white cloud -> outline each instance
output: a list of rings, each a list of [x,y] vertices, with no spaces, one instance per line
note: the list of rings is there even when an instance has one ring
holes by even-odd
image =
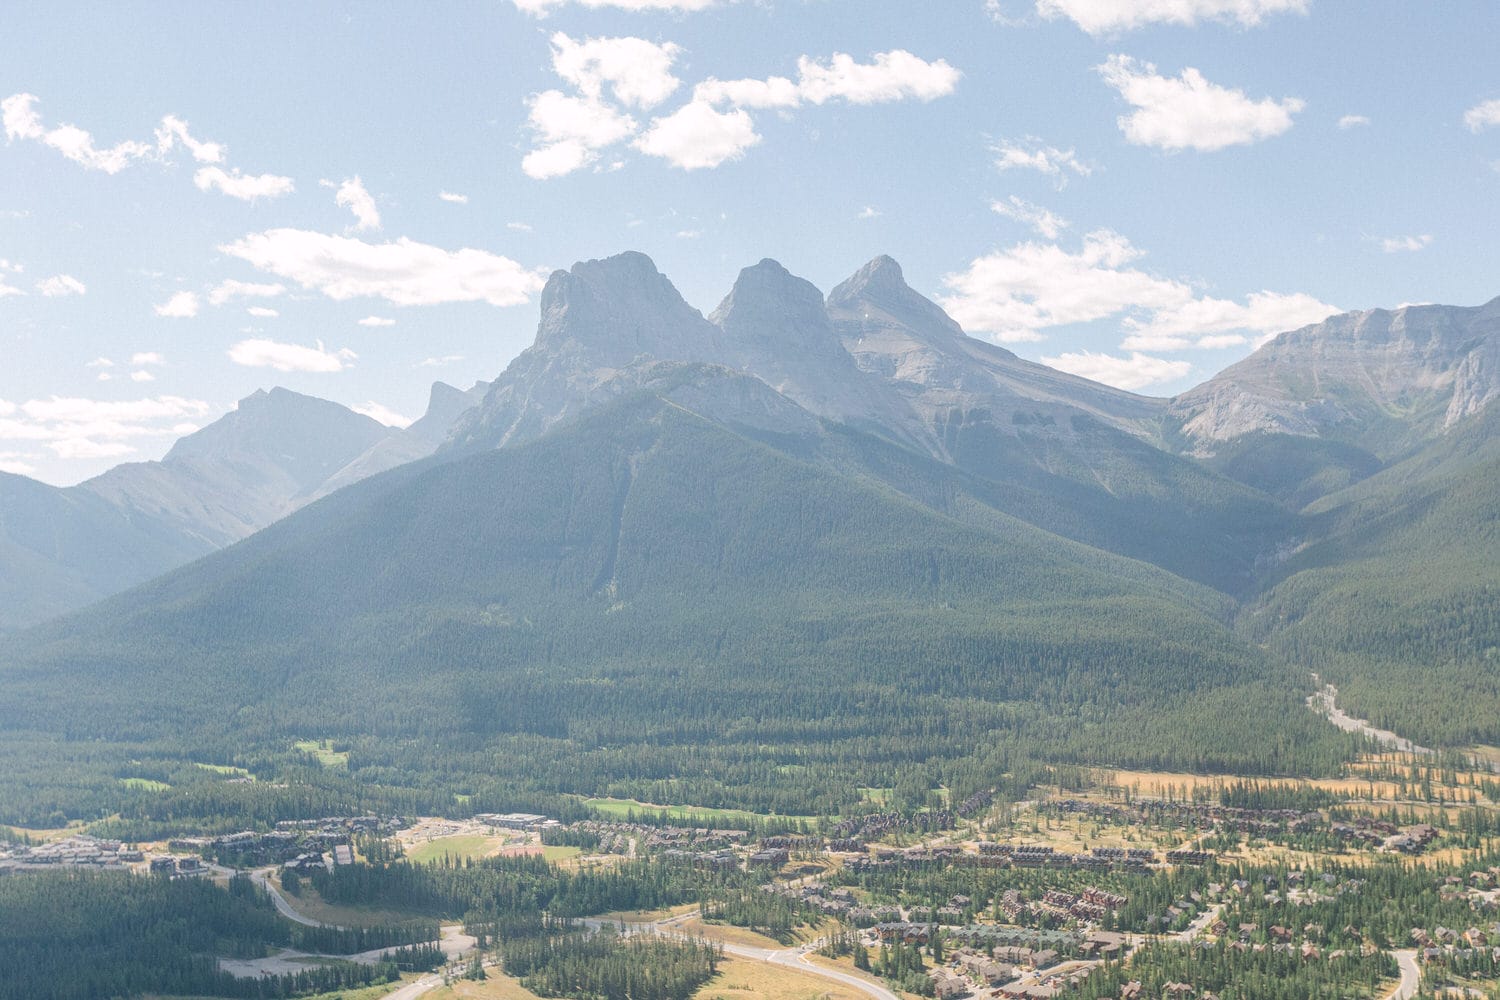
[[[1384,253],[1391,254],[1405,252],[1416,252],[1424,249],[1433,242],[1433,236],[1428,234],[1381,238],[1380,245]]]
[[[154,381],[155,377],[151,372],[144,370],[137,370],[131,373],[130,377],[133,382],[141,383]]]
[[[73,276],[65,274],[58,274],[40,281],[36,285],[37,290],[45,297],[63,297],[73,295],[83,295],[86,291],[86,286]]]
[[[735,107],[757,109],[798,107],[802,100],[802,93],[798,84],[785,77],[776,76],[765,79],[742,79],[723,81],[711,77],[694,87],[693,99],[715,104],[727,104]]]
[[[1135,308],[1157,310],[1180,306],[1193,297],[1186,285],[1124,266],[1142,256],[1125,237],[1105,229],[1086,234],[1080,252],[1070,254],[1056,244],[1024,243],[973,260],[964,272],[949,275],[943,280],[952,293],[941,304],[966,329],[987,332],[1003,343],[1043,340],[1042,329],[1102,319]]]
[[[1116,120],[1129,143],[1175,152],[1187,149],[1207,152],[1254,142],[1280,135],[1293,127],[1292,116],[1303,109],[1306,103],[1296,98],[1251,100],[1243,92],[1209,83],[1197,69],[1188,67],[1176,78],[1160,76],[1152,63],[1139,63],[1131,57],[1117,54],[1098,67],[1099,74],[1135,111]]]
[[[194,183],[202,191],[218,190],[228,196],[242,200],[251,201],[261,198],[276,198],[290,193],[295,189],[292,178],[270,174],[252,175],[242,173],[237,168],[228,172],[218,167],[206,167],[198,170],[194,175]]]
[[[553,68],[577,93],[549,90],[530,96],[528,122],[537,146],[523,157],[522,170],[533,179],[557,178],[596,163],[603,149],[634,136],[633,147],[685,170],[713,168],[735,159],[762,140],[747,110],[792,109],[807,103],[818,105],[837,100],[859,105],[910,99],[929,101],[953,92],[961,73],[942,59],[930,62],[901,49],[878,53],[862,64],[846,53],[835,53],[824,61],[801,55],[797,81],[782,76],[728,80],[709,77],[694,87],[690,100],[671,113],[654,117],[644,133],[626,108],[653,108],[675,92],[680,82],[671,70],[682,49],[671,43],[655,43],[639,38],[592,38],[580,43],[560,32],[552,36]],[[617,160],[595,170],[621,169],[624,161]]]
[[[533,231],[533,227],[527,223],[519,221],[511,221],[506,224],[506,228],[515,231],[529,233]]]
[[[1245,340],[1244,334],[1267,336],[1322,320],[1338,310],[1307,295],[1260,292],[1249,295],[1244,303],[1198,295],[1191,285],[1130,266],[1145,255],[1122,236],[1106,229],[1087,233],[1078,252],[1072,254],[1056,244],[1027,242],[973,260],[964,271],[944,277],[949,293],[940,303],[967,330],[985,332],[1001,342],[1041,341],[1048,330],[1073,324],[1119,318],[1129,333],[1122,346],[1131,351],[1222,347]]]
[[[1129,317],[1124,324],[1131,332],[1120,345],[1127,350],[1219,349],[1245,343],[1252,336],[1256,346],[1280,333],[1320,322],[1341,310],[1304,293],[1287,294],[1263,291],[1249,294],[1244,304],[1210,297],[1196,298],[1177,307],[1158,310],[1147,319]]]
[[[470,248],[449,251],[405,238],[375,245],[353,238],[282,227],[250,235],[219,248],[222,252],[246,261],[260,269],[340,301],[358,297],[377,297],[399,306],[482,301],[499,307],[522,304],[541,289],[546,276],[505,257]]]
[[[165,363],[164,356],[158,352],[135,352],[130,359],[130,364],[134,366],[159,366]]]
[[[267,339],[248,339],[232,345],[228,353],[234,363],[248,367],[267,367],[284,372],[333,373],[349,368],[357,356],[352,350],[329,351],[320,341],[313,347],[279,342]]]
[[[335,199],[337,206],[348,208],[357,220],[356,229],[360,230],[377,229],[381,228],[381,218],[374,199],[364,186],[360,177],[356,176],[342,181],[338,188]]]
[[[718,0],[511,0],[519,10],[535,16],[545,16],[554,8],[573,2],[585,8],[596,9],[611,7],[625,11],[640,12],[695,12],[705,10],[715,5]]]
[[[848,54],[835,53],[825,65],[806,56],[799,58],[800,94],[806,100],[816,105],[838,98],[853,104],[871,104],[913,98],[927,102],[952,93],[962,73],[943,60],[928,62],[903,49],[875,54],[871,63],[859,64]]]
[[[1069,227],[1069,222],[1046,209],[1012,195],[1005,201],[996,200],[991,203],[991,209],[998,214],[1018,222],[1030,228],[1039,235],[1050,240],[1056,240],[1063,229]]]
[[[649,155],[665,159],[674,166],[687,170],[714,168],[743,156],[744,152],[762,141],[749,115],[744,110],[719,111],[706,102],[694,100],[670,115],[652,120],[651,126],[634,144],[637,149]]]
[[[677,239],[699,239],[702,235],[702,230],[680,230],[675,234]]]
[[[1036,0],[1037,13],[1048,19],[1068,18],[1089,34],[1096,35],[1127,31],[1158,23],[1192,26],[1201,21],[1220,21],[1250,27],[1258,25],[1266,16],[1285,12],[1306,13],[1308,0]]]
[[[37,96],[27,93],[17,93],[0,102],[0,112],[7,138],[37,141],[60,152],[64,157],[88,169],[99,170],[112,175],[126,168],[132,163],[156,155],[156,146],[134,141],[125,141],[106,149],[96,149],[91,133],[69,123],[47,130],[36,110]]]
[[[1471,131],[1476,133],[1488,127],[1500,125],[1500,99],[1493,99],[1482,102],[1467,110],[1463,117],[1464,124]]]
[[[464,194],[449,192],[445,190],[439,192],[438,196],[440,200],[451,203],[458,204],[468,204],[469,200],[468,196]]]
[[[394,319],[373,315],[369,315],[357,321],[358,325],[365,327],[388,327],[393,326],[397,323]]]
[[[1342,130],[1346,130],[1357,127],[1367,126],[1371,124],[1371,119],[1364,115],[1351,114],[1340,117],[1337,123],[1337,127]]]
[[[533,179],[549,179],[576,171],[594,160],[599,150],[623,140],[636,133],[637,125],[634,119],[596,99],[568,95],[558,90],[548,90],[530,97],[528,123],[540,146],[523,157],[522,170]]]
[[[224,159],[225,149],[222,144],[195,140],[190,134],[187,123],[172,115],[164,116],[156,132],[158,151],[161,155],[166,155],[178,141],[188,149],[194,160],[201,163],[221,163]]]
[[[867,205],[862,208],[858,214],[858,218],[867,220],[879,217],[882,213],[876,207]]]
[[[1188,361],[1162,359],[1134,352],[1128,357],[1119,357],[1086,351],[1041,358],[1042,363],[1059,370],[1130,391],[1183,378],[1191,372],[1193,366]]]
[[[25,295],[26,293],[21,289],[15,286],[8,284],[2,279],[0,279],[0,298],[16,295]]]
[[[35,471],[35,467],[29,460],[32,456],[24,453],[12,452],[0,452],[0,472],[23,476],[31,476]]]
[[[232,300],[244,298],[268,298],[280,296],[286,291],[285,285],[278,283],[255,283],[229,279],[222,282],[209,291],[207,298],[211,305],[220,306]]]
[[[115,362],[109,358],[101,356],[87,363],[85,367],[90,368],[110,368],[115,366]]]
[[[458,355],[450,355],[439,357],[428,357],[418,363],[418,367],[435,367],[444,366],[464,360],[464,356]]]
[[[253,317],[260,318],[275,318],[279,317],[279,311],[273,308],[258,306],[251,306],[246,309],[247,314]]]
[[[114,458],[134,453],[135,447],[129,442],[142,438],[174,436],[173,429],[185,419],[201,419],[213,412],[206,402],[174,396],[165,396],[126,401],[108,401],[55,396],[0,408],[0,440],[37,442],[44,444],[60,457],[67,459]]]
[[[552,66],[557,75],[575,87],[583,96],[595,101],[602,100],[605,84],[609,86],[615,100],[623,105],[648,109],[661,103],[679,87],[680,81],[670,71],[682,49],[674,43],[655,43],[636,37],[589,38],[580,42],[559,31],[550,38],[553,51]]]
[[[199,310],[199,299],[195,293],[188,291],[181,291],[174,294],[164,303],[154,307],[155,314],[160,317],[171,318],[191,318],[196,316]]]
[[[1018,169],[1033,170],[1052,178],[1058,190],[1065,187],[1070,173],[1077,176],[1086,177],[1092,173],[1092,167],[1079,160],[1073,149],[1064,150],[1045,144],[1035,137],[1028,137],[1022,142],[1003,140],[991,148],[995,155],[995,167],[1002,171]]]
[[[413,418],[405,416],[375,401],[368,401],[363,404],[350,407],[354,412],[367,416],[386,426],[401,428],[405,428],[413,422]]]

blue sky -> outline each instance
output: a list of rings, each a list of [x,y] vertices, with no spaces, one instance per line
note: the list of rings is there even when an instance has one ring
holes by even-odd
[[[1500,77],[1493,51],[1500,11],[1493,3],[1300,0],[948,0],[935,4],[845,0],[494,0],[467,4],[34,4],[7,7],[0,73],[6,127],[0,162],[0,468],[70,484],[118,462],[160,457],[177,435],[214,419],[256,388],[278,384],[366,409],[388,421],[420,415],[433,379],[464,386],[494,375],[533,338],[538,288],[550,269],[631,248],[648,252],[694,306],[711,311],[741,268],[769,255],[826,290],[880,252],[897,257],[914,287],[940,301],[972,332],[1025,355],[1140,391],[1167,395],[1205,379],[1271,334],[1340,310],[1429,301],[1474,305],[1500,294]]]

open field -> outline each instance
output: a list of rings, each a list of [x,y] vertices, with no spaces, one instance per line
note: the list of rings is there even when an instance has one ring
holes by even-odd
[[[784,942],[746,928],[727,924],[706,922],[696,915],[673,925],[675,930],[685,934],[726,943],[761,948],[776,949],[813,940],[826,932],[827,927],[821,925],[800,928],[794,931],[790,942]]]
[[[297,740],[293,745],[295,750],[313,755],[324,768],[346,768],[348,760],[348,751],[334,751],[331,740]]]
[[[864,1000],[864,995],[854,989],[819,978],[815,975],[759,961],[725,957],[718,974],[698,991],[693,1000]],[[521,986],[519,981],[505,976],[497,970],[489,970],[488,979],[479,982],[459,981],[424,995],[424,1000],[538,1000],[535,994]],[[848,971],[845,967],[826,962],[830,967]]]
[[[406,855],[413,863],[427,863],[448,856],[457,859],[478,859],[492,856],[499,852],[505,841],[502,837],[476,834],[465,834],[437,838],[406,848]]]
[[[150,779],[135,777],[119,779],[121,784],[129,788],[153,792],[162,792],[170,790],[172,786],[165,782]]]
[[[693,1000],[865,1000],[865,995],[850,987],[777,965],[727,957],[715,978],[700,988]]]
[[[505,976],[497,969],[487,970],[488,979],[481,981],[459,981],[424,994],[422,1000],[541,1000],[536,995],[522,986],[518,980]]]
[[[254,777],[248,770],[235,766],[214,764],[194,761],[193,765],[201,769],[232,777],[247,778],[254,781]]]

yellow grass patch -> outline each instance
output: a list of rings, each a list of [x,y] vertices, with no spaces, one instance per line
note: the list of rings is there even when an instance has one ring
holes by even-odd
[[[693,1000],[866,1000],[865,995],[851,987],[821,978],[814,974],[763,962],[726,957],[716,977],[699,989]]]

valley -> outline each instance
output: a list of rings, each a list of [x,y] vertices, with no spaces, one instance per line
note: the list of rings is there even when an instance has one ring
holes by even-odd
[[[558,270],[545,285],[536,341],[492,381],[465,392],[438,384],[424,419],[397,433],[334,405],[274,389],[185,439],[161,462],[101,476],[77,530],[103,532],[122,508],[168,542],[152,563],[13,622],[0,651],[0,914],[7,916],[0,983],[54,983],[53,995],[319,995],[697,1000],[842,996],[1377,998],[1500,988],[1500,783],[1481,747],[1499,742],[1495,410],[1483,377],[1496,309],[1427,306],[1343,316],[1286,335],[1177,400],[1141,397],[1046,368],[970,337],[880,256],[826,295],[770,259],[749,267],[706,318],[640,253]],[[140,912],[175,914],[149,942],[150,968],[128,958]],[[58,946],[91,955],[92,980],[46,958]],[[58,574],[89,572],[83,548],[52,548]],[[1420,362],[1420,399],[1390,372]],[[1289,374],[1311,365],[1328,406]],[[44,552],[13,518],[6,537]],[[39,503],[76,503],[34,486]]]

